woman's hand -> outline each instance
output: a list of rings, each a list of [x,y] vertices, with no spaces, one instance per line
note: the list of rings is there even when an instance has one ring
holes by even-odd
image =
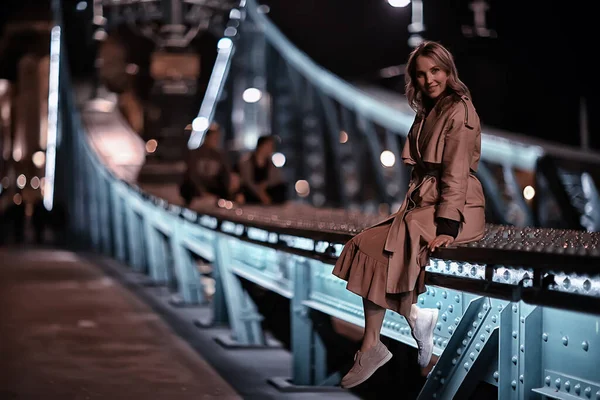
[[[454,239],[452,236],[448,235],[437,235],[428,245],[428,247],[431,253],[432,252],[437,248],[440,247],[445,247],[453,243]]]

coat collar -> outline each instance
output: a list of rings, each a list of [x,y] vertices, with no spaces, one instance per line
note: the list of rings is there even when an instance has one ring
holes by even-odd
[[[407,143],[403,150],[402,156],[404,163],[411,165],[419,164],[424,158],[423,152],[428,146],[428,144],[435,132],[440,118],[444,118],[445,110],[451,105],[446,102],[452,102],[456,100],[451,94],[443,98],[430,112],[427,116],[423,110],[417,112],[411,131],[407,139]]]
[[[427,143],[433,132],[433,127],[437,124],[439,120],[444,114],[444,110],[448,108],[452,102],[454,102],[456,98],[453,94],[447,94],[437,102],[437,103],[429,113],[426,117],[424,111],[421,112],[421,118],[425,118],[425,121],[420,132],[418,142],[420,145]]]
[[[417,147],[421,147],[425,143],[427,143],[433,132],[433,128],[436,124],[440,117],[439,108],[435,106],[426,117],[423,115],[424,119],[422,120],[422,124],[417,135]]]

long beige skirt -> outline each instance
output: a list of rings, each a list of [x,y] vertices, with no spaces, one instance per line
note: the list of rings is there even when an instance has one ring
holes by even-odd
[[[396,312],[405,317],[409,315],[412,304],[416,303],[419,295],[425,292],[425,271],[422,267],[414,290],[408,292],[391,294],[386,292],[386,286],[388,271],[388,261],[390,253],[383,249],[393,220],[388,222],[365,230],[348,241],[336,263],[332,273],[347,282],[346,289],[382,307]]]

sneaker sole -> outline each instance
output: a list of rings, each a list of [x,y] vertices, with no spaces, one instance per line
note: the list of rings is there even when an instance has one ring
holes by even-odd
[[[389,361],[392,357],[392,353],[388,351],[388,353],[373,370],[371,373],[365,376],[361,379],[349,385],[341,385],[342,388],[347,389],[357,386],[361,384],[370,378],[375,372]]]

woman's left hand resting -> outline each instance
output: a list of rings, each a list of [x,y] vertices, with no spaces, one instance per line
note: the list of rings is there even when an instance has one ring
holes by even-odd
[[[448,235],[438,235],[428,244],[428,248],[432,253],[436,248],[441,247],[445,247],[453,243],[454,239],[452,236]]]

